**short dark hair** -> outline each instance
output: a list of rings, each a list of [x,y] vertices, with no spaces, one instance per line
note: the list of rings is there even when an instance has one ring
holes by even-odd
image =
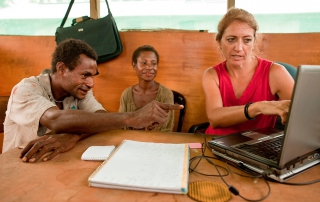
[[[153,52],[156,56],[157,60],[157,65],[159,62],[159,55],[158,53],[153,46],[148,45],[144,45],[139,47],[133,52],[132,59],[132,63],[135,63],[136,65],[137,61],[138,56],[139,58],[140,53],[145,51],[149,51]]]
[[[74,69],[80,61],[79,62],[80,56],[80,54],[84,54],[90,58],[94,59],[92,60],[97,60],[98,57],[97,54],[93,48],[85,42],[81,40],[77,39],[73,39],[71,38],[63,41],[56,47],[54,53],[52,54],[52,58],[51,65],[52,73],[54,73],[57,71],[56,68],[56,64],[59,62],[63,62],[70,71],[74,70]]]

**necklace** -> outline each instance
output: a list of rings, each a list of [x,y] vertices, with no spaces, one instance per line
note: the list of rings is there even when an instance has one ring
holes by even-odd
[[[56,103],[63,103],[63,101],[58,101],[53,98]]]

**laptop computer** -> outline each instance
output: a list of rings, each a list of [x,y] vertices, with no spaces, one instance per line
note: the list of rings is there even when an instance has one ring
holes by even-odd
[[[320,89],[320,65],[300,65],[298,70],[288,116],[287,123],[285,126],[284,131],[273,128],[267,128],[241,132],[220,137],[208,141],[208,145],[214,154],[222,159],[232,163],[232,165],[247,169],[263,175],[274,180],[282,182],[320,163]]]

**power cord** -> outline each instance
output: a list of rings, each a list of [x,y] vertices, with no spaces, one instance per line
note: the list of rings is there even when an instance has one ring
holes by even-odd
[[[190,173],[193,172],[201,175],[208,176],[219,177],[224,176],[224,177],[229,175],[229,173],[227,169],[219,165],[214,165],[221,169],[225,171],[225,174],[221,174],[219,171],[219,175],[213,174],[209,174],[196,171],[196,168],[199,164],[202,159],[206,159],[208,162],[208,159],[215,159],[217,158],[206,156],[196,156],[190,159],[189,167],[189,171]],[[196,164],[196,165],[192,167],[191,164],[192,166],[193,161],[197,160],[195,159],[199,159],[199,160]],[[209,161],[210,163],[210,160]]]
[[[200,132],[195,133],[198,134],[202,136],[204,140],[204,142],[202,148],[202,155],[200,156],[196,156],[190,159],[189,164],[189,173],[193,172],[197,173],[201,175],[208,176],[220,177],[222,180],[226,185],[231,193],[242,198],[243,199],[250,202],[256,202],[261,201],[265,199],[270,195],[271,189],[269,184],[267,180],[262,175],[256,176],[258,175],[249,176],[243,175],[235,172],[231,170],[227,163],[228,170],[224,166],[217,165],[210,159],[214,159],[219,160],[219,159],[212,157],[206,156],[205,153],[207,146],[210,150],[210,148],[207,143],[206,138],[204,134]],[[255,200],[246,198],[240,194],[238,190],[234,187],[226,182],[223,177],[227,176],[229,175],[229,171],[234,173],[243,177],[254,178],[260,178],[264,180],[268,187],[268,192],[264,197]],[[209,174],[203,173],[196,171],[196,169],[202,159],[205,159],[206,161],[214,166],[218,173],[218,175],[213,174]],[[200,159],[196,162],[196,166],[192,166],[192,163],[197,159]],[[220,170],[218,169],[220,169],[224,170],[225,174],[221,174]],[[249,169],[247,169],[246,172],[247,174]],[[245,166],[244,163],[242,166],[246,167]]]
[[[318,179],[310,181],[298,183],[292,182],[280,182],[268,177],[266,174],[258,175],[253,171],[251,169],[247,168],[245,164],[241,164],[236,165],[237,168],[250,175],[250,176],[240,174],[233,171],[232,171],[227,162],[225,162],[228,169],[224,168],[223,166],[217,165],[209,159],[211,159],[222,160],[217,158],[206,156],[205,153],[207,146],[210,150],[210,148],[206,140],[205,134],[204,134],[200,132],[195,133],[200,135],[204,138],[204,142],[202,145],[202,154],[201,156],[197,156],[190,159],[189,168],[189,173],[194,172],[202,175],[220,177],[222,180],[226,185],[231,193],[238,196],[247,201],[252,202],[256,202],[261,201],[265,199],[270,195],[271,191],[271,189],[268,181],[270,181],[286,185],[299,186],[309,185],[320,182],[320,179]],[[240,176],[250,178],[261,178],[266,184],[268,188],[268,193],[263,197],[259,199],[249,199],[242,196],[236,188],[226,182],[223,177],[228,176],[230,172],[231,172]],[[196,171],[196,169],[202,159],[204,159],[214,166],[216,169],[219,175],[207,174]],[[199,159],[195,166],[193,167],[190,165],[197,159]],[[221,174],[219,168],[223,170],[224,170],[225,174]]]
[[[195,133],[202,136],[204,140],[202,144],[202,152],[201,156],[196,156],[190,159],[189,162],[189,173],[194,172],[201,175],[208,176],[213,176],[217,177],[220,175],[215,175],[211,174],[201,173],[195,170],[199,164],[202,159],[205,158],[203,159],[211,158],[215,159],[217,158],[206,156],[205,157],[205,152],[207,147],[207,143],[206,138],[204,134],[200,132]],[[223,176],[227,176],[229,174],[226,168],[222,167],[223,166],[218,166],[226,172]],[[192,163],[197,159],[199,159],[193,167],[192,164]]]
[[[239,175],[243,177],[252,178],[259,178],[263,179],[263,180],[267,185],[268,189],[268,193],[263,197],[259,199],[250,199],[246,198],[240,194],[238,190],[232,185],[230,185],[225,181],[223,177],[220,173],[219,169],[217,169],[217,165],[209,160],[209,163],[213,165],[216,169],[219,174],[219,175],[224,183],[226,184],[230,192],[237,196],[238,196],[247,201],[252,202],[256,202],[261,201],[265,199],[270,195],[271,191],[270,185],[269,184],[267,180],[263,178],[263,175],[260,175],[248,176],[237,173],[231,170],[230,167],[228,167],[230,171],[234,173],[235,174]],[[245,166],[244,164],[243,166]]]
[[[226,161],[226,166],[227,166],[229,171],[240,176],[250,178],[259,178],[263,179],[263,180],[266,184],[268,188],[268,192],[265,196],[260,199],[252,200],[253,199],[248,199],[239,194],[239,198],[240,197],[245,200],[247,201],[254,202],[261,201],[265,199],[269,196],[271,192],[271,188],[268,182],[264,177],[264,175],[254,175],[250,176],[244,175],[240,173],[238,173],[232,170]],[[232,190],[231,192],[233,193]],[[232,188],[232,185],[231,186]]]

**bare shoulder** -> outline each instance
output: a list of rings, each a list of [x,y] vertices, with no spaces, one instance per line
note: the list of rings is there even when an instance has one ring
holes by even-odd
[[[216,70],[212,67],[210,67],[206,69],[203,74],[203,79],[207,78],[211,78],[212,80],[212,78],[216,80],[216,78],[218,78]]]
[[[210,84],[215,83],[218,87],[219,85],[219,80],[216,70],[212,67],[210,67],[206,69],[203,74],[202,82],[205,87],[207,85],[205,84]]]
[[[214,68],[212,67],[207,68],[204,72],[204,76],[206,74],[216,74],[216,72]]]
[[[288,72],[284,66],[277,63],[273,63],[270,68],[270,75],[278,76],[287,75],[288,75]]]
[[[290,99],[291,97],[294,81],[292,77],[285,67],[279,64],[275,63],[273,63],[270,68],[269,77],[269,83],[272,94],[276,94],[278,95],[280,99]]]

